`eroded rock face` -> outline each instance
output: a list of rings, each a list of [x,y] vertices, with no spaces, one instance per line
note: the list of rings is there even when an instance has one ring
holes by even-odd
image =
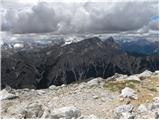
[[[6,55],[2,53],[2,63],[1,65],[2,71],[1,75],[2,81],[1,87],[3,88],[7,85],[17,89],[22,88],[30,88],[37,89],[46,88],[53,84],[56,85],[68,84],[77,81],[87,79],[87,78],[98,77],[106,78],[115,74],[115,73],[128,74],[133,74],[142,72],[147,69],[153,71],[158,69],[158,56],[150,56],[136,57],[126,53],[122,51],[120,47],[113,40],[109,40],[101,41],[97,36],[92,38],[86,39],[82,41],[63,46],[58,45],[50,46],[46,48],[40,49],[35,49],[23,51],[14,52],[14,53],[10,55]],[[46,54],[49,52],[50,50],[50,54]]]

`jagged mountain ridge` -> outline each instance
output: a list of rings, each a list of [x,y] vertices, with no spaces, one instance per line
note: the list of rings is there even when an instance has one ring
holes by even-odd
[[[144,55],[144,56],[147,55],[151,55],[155,54],[158,55],[159,53],[159,42],[157,41],[151,41],[144,39],[137,39],[137,40],[124,42],[122,39],[122,41],[120,40],[116,41],[121,47],[123,50],[131,54]]]
[[[158,56],[148,56],[138,57],[132,56],[121,50],[119,46],[113,39],[109,38],[108,40],[102,41],[97,37],[86,39],[82,41],[63,46],[59,45],[50,46],[50,47],[34,51],[20,51],[8,57],[2,57],[2,82],[1,87],[3,88],[8,85],[14,88],[33,88],[37,89],[46,88],[53,84],[55,85],[68,84],[72,82],[87,79],[93,77],[99,77],[106,78],[113,75],[115,73],[128,74],[132,74],[139,73],[147,69],[151,71],[157,70],[159,63]]]

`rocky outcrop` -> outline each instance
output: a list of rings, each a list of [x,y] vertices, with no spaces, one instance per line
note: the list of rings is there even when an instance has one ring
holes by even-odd
[[[1,86],[3,89],[7,85],[17,89],[22,88],[32,88],[36,89],[47,88],[51,85],[57,85],[68,84],[76,81],[85,80],[89,78],[98,77],[106,78],[111,76],[117,73],[130,75],[131,74],[140,73],[147,69],[151,71],[154,71],[158,69],[158,56],[148,56],[136,57],[126,53],[119,47],[117,43],[115,43],[113,39],[109,39],[102,42],[97,36],[92,38],[86,39],[79,42],[63,46],[58,45],[50,46],[46,48],[40,49],[25,50],[16,52],[14,52],[10,55],[2,53],[2,64],[1,82],[2,80]],[[11,50],[7,52],[12,52]]]

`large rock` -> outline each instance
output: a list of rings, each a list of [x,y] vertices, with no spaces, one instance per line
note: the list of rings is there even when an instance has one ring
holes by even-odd
[[[140,78],[139,77],[135,75],[130,75],[132,76],[129,76],[125,79],[127,80],[131,80],[140,81]]]
[[[14,94],[10,93],[5,89],[4,89],[0,91],[0,100],[4,100],[17,98],[18,96]]]
[[[24,117],[29,118],[40,118],[43,114],[43,112],[42,105],[38,103],[30,103],[30,105],[29,103],[25,109],[26,113],[26,116]]]
[[[53,85],[52,85],[48,88],[51,90],[57,90],[59,88],[57,86]]]
[[[152,74],[156,75],[159,75],[159,70],[157,70]]]
[[[126,112],[132,112],[132,111],[134,107],[132,104],[127,104],[129,105],[121,105],[117,107],[114,109],[114,113],[116,113],[120,114]]]
[[[157,111],[159,108],[159,97],[155,97],[154,96],[153,101],[150,105],[149,103],[149,110],[153,111]]]
[[[94,86],[95,86],[99,84],[102,80],[102,78],[98,77],[99,78],[95,78],[87,82],[88,86],[91,86],[89,87]]]
[[[114,75],[106,79],[106,81],[112,81],[117,80],[115,81],[124,80],[129,76],[126,75],[115,73]]]
[[[50,118],[53,119],[72,119],[80,117],[81,113],[80,110],[75,107],[61,107],[63,108],[56,109],[52,111],[51,112]]]
[[[138,99],[137,94],[134,93],[136,92],[132,89],[128,87],[124,87],[126,88],[122,89],[120,96],[125,97],[123,98],[127,98]]]
[[[135,118],[135,114],[133,114],[129,112],[125,112],[121,114],[120,119],[134,119]]]
[[[151,76],[152,74],[152,72],[148,70],[145,70],[145,71],[137,75],[140,79],[144,79]]]
[[[20,104],[8,107],[7,112],[9,115],[13,115],[12,117],[10,116],[11,119],[14,115],[14,118],[23,119],[26,117],[26,113],[27,113],[25,109],[25,106],[23,104],[19,105]]]
[[[127,119],[132,118],[133,120],[133,116],[134,117],[131,113],[134,107],[132,106],[134,105],[129,104],[127,105],[121,105],[115,108],[114,111],[114,116],[119,119],[120,118]]]

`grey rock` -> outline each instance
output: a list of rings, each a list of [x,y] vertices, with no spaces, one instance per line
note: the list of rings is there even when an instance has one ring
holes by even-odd
[[[96,119],[98,118],[94,115],[93,114],[86,116],[82,115],[77,119]]]
[[[101,82],[102,78],[98,77],[99,78],[95,78],[87,82],[87,83],[90,87],[95,86],[99,84]]]
[[[52,111],[51,112],[50,118],[53,119],[61,119],[59,118],[65,119],[69,119],[76,118],[80,117],[81,113],[80,110],[75,107],[61,107],[63,108],[56,109]]]
[[[57,86],[53,85],[52,85],[48,88],[51,90],[57,90],[59,88]]]
[[[4,89],[0,91],[0,100],[14,99],[18,97],[17,95],[10,93],[5,89]]]
[[[121,119],[134,119],[135,117],[135,115],[129,112],[124,112],[123,114],[122,112]]]
[[[141,78],[139,79],[144,79],[151,76],[152,74],[152,72],[148,70],[145,70],[145,71],[137,75],[137,77]]]
[[[155,119],[159,119],[159,113],[157,112],[155,112]]]
[[[132,75],[128,77],[127,76],[126,80],[131,80],[140,81],[140,78],[139,77],[135,75]]]
[[[147,107],[143,104],[142,104],[138,107],[138,111],[141,112],[147,112]]]
[[[132,112],[132,111],[134,107],[133,105],[129,104],[127,105],[121,105],[117,107],[114,109],[114,113],[119,114],[121,114],[125,112]]]
[[[25,108],[26,112],[26,118],[40,118],[43,114],[43,112],[42,105],[38,103],[32,103],[26,106],[28,107]]]
[[[136,95],[134,90],[128,87],[124,87],[126,88],[122,89],[120,96],[125,97],[123,98],[127,98],[138,99],[137,95]]]
[[[43,90],[36,90],[39,95],[40,95],[47,93]]]

